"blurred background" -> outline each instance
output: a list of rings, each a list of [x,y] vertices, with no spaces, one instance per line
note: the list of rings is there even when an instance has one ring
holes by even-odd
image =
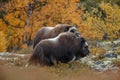
[[[32,45],[33,40],[36,33],[41,27],[48,26],[54,26],[61,23],[65,23],[73,25],[77,25],[81,35],[85,37],[86,39],[91,40],[98,40],[96,41],[103,40],[112,40],[120,38],[120,0],[0,0],[0,52],[4,52],[7,51],[11,52],[15,52],[22,49],[25,49]]]

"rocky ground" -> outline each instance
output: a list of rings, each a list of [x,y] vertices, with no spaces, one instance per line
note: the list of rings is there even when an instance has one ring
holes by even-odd
[[[104,53],[100,54],[98,53],[94,54],[90,54],[90,55],[77,61],[76,60],[77,64],[78,65],[74,65],[75,63],[67,65],[67,69],[66,67],[62,68],[64,67],[59,67],[59,69],[56,69],[56,67],[52,68],[52,71],[50,67],[49,69],[50,73],[54,71],[55,74],[59,72],[61,72],[61,74],[63,76],[62,74],[68,73],[69,70],[74,72],[76,69],[78,72],[80,67],[80,71],[81,70],[81,66],[80,65],[82,65],[82,67],[88,68],[85,70],[84,69],[85,68],[82,68],[83,70],[81,71],[85,71],[84,73],[87,74],[88,78],[85,78],[85,80],[89,79],[91,71],[93,72],[93,75],[91,76],[97,76],[99,77],[100,76],[96,75],[96,71],[98,75],[98,72],[103,72],[104,70],[104,72],[108,71],[107,75],[108,74],[106,78],[102,78],[102,77],[98,79],[91,78],[91,80],[93,79],[96,80],[120,80],[120,78],[118,74],[119,72],[120,74],[120,39],[114,41],[110,42],[112,41],[102,42],[94,42],[94,44],[90,44],[90,45],[94,45],[94,46],[105,50]],[[18,54],[6,52],[1,52],[0,55],[0,68],[2,68],[6,67],[5,70],[8,69],[9,72],[9,69],[11,73],[11,70],[17,67],[17,69],[21,69],[25,70],[24,69],[28,71],[34,67],[30,68],[31,67],[27,68],[25,67],[27,58],[29,57],[29,54]],[[109,76],[113,74],[117,75],[116,76],[115,79],[112,75],[111,77]],[[87,70],[91,70],[89,71],[87,73]],[[109,74],[109,71],[112,71],[112,73],[110,72]],[[112,79],[105,79],[108,78],[107,77]],[[74,75],[76,74],[77,75],[75,71],[75,74],[72,74]],[[75,80],[73,79],[71,78],[71,80]],[[38,74],[40,74],[43,72],[39,71],[42,72]],[[80,75],[82,75],[81,72]],[[105,75],[107,74],[105,73],[104,73]],[[82,76],[83,78],[85,77],[83,76]],[[46,72],[45,70],[44,72]],[[62,72],[60,71],[64,71]],[[31,78],[30,80],[32,80]],[[79,63],[79,66],[78,64]],[[46,71],[46,68],[45,69]],[[47,69],[48,71],[48,68]],[[67,70],[68,69],[68,71]]]

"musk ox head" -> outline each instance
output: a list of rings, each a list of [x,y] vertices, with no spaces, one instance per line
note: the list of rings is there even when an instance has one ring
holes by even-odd
[[[66,24],[57,24],[55,27],[54,31],[59,33],[57,35],[61,32],[71,32],[75,34],[77,36],[79,36],[79,32],[78,31],[77,26]]]
[[[70,27],[68,31],[69,32],[70,32],[74,33],[76,37],[80,37],[80,34],[76,26],[72,26],[74,27]]]
[[[87,41],[82,37],[78,37],[79,44],[80,48],[80,52],[79,53],[78,58],[84,57],[88,55],[89,55],[90,51],[89,50]]]

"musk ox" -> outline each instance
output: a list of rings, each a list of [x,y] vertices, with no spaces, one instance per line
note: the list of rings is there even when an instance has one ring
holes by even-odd
[[[64,33],[60,33],[57,37],[53,38],[45,39],[40,41],[35,47],[33,52],[28,61],[29,64],[34,64],[38,63],[42,65],[47,65],[49,66],[54,65],[54,62],[58,63],[59,62],[63,63],[67,63],[72,60],[76,60],[89,54],[89,51],[87,43],[85,39],[81,37],[76,37],[76,35],[74,33],[70,32],[62,32]]]
[[[37,44],[37,42],[38,44],[40,40],[41,42],[41,40],[55,37],[61,33],[64,32],[72,32],[77,35],[79,35],[79,33],[76,27],[71,25],[65,24],[59,24],[54,27],[44,27],[39,30],[36,35],[33,41],[33,49]]]

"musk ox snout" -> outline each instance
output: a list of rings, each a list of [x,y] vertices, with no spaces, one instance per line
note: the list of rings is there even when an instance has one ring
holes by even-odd
[[[80,37],[80,33],[77,31],[74,32],[75,36]]]
[[[87,41],[82,37],[78,37],[78,38],[80,49],[81,53],[80,51],[81,57],[85,57],[85,56],[89,55],[90,52],[89,49]]]

